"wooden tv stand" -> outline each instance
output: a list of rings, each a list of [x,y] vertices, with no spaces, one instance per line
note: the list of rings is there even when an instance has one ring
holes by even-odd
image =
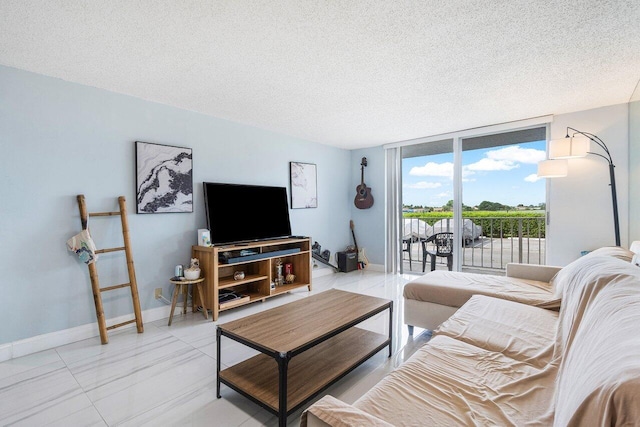
[[[255,242],[244,244],[228,245],[207,247],[193,245],[191,257],[199,260],[204,280],[204,298],[206,307],[211,308],[214,322],[218,319],[219,312],[232,308],[259,301],[306,286],[310,292],[312,287],[311,262],[311,238],[290,238]],[[293,283],[287,284],[271,289],[271,284],[276,278],[276,262],[279,258],[283,264],[291,263],[295,279]],[[220,305],[218,299],[219,291],[223,289],[231,289],[248,297]],[[234,281],[234,274],[237,270],[245,273],[244,279]],[[252,251],[255,255],[241,256],[241,251]],[[223,254],[227,255],[229,263],[223,262]],[[194,304],[200,303],[198,297]]]

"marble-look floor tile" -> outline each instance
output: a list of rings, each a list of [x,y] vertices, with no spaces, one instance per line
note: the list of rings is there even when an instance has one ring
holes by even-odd
[[[109,425],[116,425],[133,419],[138,416],[159,406],[185,395],[198,391],[215,384],[216,370],[214,360],[195,349],[180,352],[169,359],[163,360],[151,368],[132,372],[129,376],[114,378],[87,392],[87,395]]]
[[[105,353],[75,361],[67,364],[72,374],[87,393],[91,395],[99,389],[119,387],[124,388],[146,378],[163,374],[163,369],[180,363],[194,351],[192,347],[169,335],[164,334],[137,347],[132,347],[118,353]]]
[[[45,351],[10,360],[0,363],[0,380],[37,368],[62,360],[54,349]]]
[[[108,426],[95,407],[91,406],[70,414],[63,418],[46,424],[49,427],[66,427],[70,426],[77,427],[99,427]]]
[[[60,422],[64,424],[67,417],[84,409],[93,408],[92,404],[62,361],[58,361],[27,370],[4,378],[0,382],[0,425],[44,425],[48,423]]]
[[[119,425],[126,426],[203,426],[237,426],[256,415],[262,408],[230,389],[221,389],[221,399],[216,398],[216,385],[214,381],[198,389],[194,389],[124,422]]]
[[[138,333],[135,328],[130,328],[109,332],[109,344],[102,345],[99,337],[87,339],[63,346],[56,349],[62,360],[68,365],[81,362],[83,360],[95,360],[101,357],[107,357],[136,349],[144,349],[148,344],[168,335],[151,324],[144,324],[144,333]]]

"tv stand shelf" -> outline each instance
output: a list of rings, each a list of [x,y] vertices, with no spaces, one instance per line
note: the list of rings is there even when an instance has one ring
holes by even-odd
[[[211,309],[213,321],[217,321],[219,312],[266,299],[278,295],[306,286],[311,292],[311,238],[289,238],[231,245],[207,247],[193,245],[191,257],[199,259],[202,272],[205,280],[203,286],[205,306]],[[276,278],[276,262],[279,258],[283,264],[291,263],[295,279],[293,283],[281,285],[271,289],[271,284]],[[218,299],[220,289],[232,289],[236,292],[250,297],[233,304],[226,304],[221,308]],[[240,251],[254,251],[258,256],[250,255],[244,260],[228,264],[221,262],[221,254],[225,253],[226,258],[236,259],[241,258]],[[233,276],[236,271],[241,271],[245,273],[245,278],[240,280],[234,280]],[[199,304],[198,297],[194,304]]]
[[[223,277],[219,279],[218,289],[222,289],[259,281],[270,278],[265,275],[246,275],[244,279],[240,280],[234,280],[233,276]]]

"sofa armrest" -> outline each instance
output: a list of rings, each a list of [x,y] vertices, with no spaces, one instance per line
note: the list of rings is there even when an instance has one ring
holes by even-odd
[[[300,427],[320,427],[324,426],[341,427],[368,426],[375,427],[393,427],[392,425],[351,405],[343,402],[329,395],[326,395],[308,408],[302,413]]]
[[[508,263],[506,266],[506,276],[509,277],[532,280],[550,283],[555,274],[560,271],[562,267],[556,266],[537,265],[516,263]]]

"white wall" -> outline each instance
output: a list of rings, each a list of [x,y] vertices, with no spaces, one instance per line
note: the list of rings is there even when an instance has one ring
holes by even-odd
[[[630,201],[630,208],[629,215],[630,219],[629,230],[629,242],[640,240],[640,201],[640,81],[629,103],[629,141],[630,153],[629,157],[630,173],[630,187],[629,191]]]
[[[567,177],[550,179],[548,211],[550,223],[547,229],[547,264],[556,265],[565,265],[578,258],[582,250],[592,250],[602,246],[613,246],[615,242],[614,236],[613,213],[608,164],[605,160],[589,154],[586,158],[569,160],[569,173]],[[555,116],[551,126],[551,139],[564,138],[567,126],[586,132],[595,134],[603,140],[611,152],[615,169],[621,237],[622,247],[629,247],[629,164],[628,103]],[[603,153],[592,143],[591,152]]]
[[[289,186],[289,161],[317,163],[318,179],[318,209],[291,209],[292,232],[297,235],[308,235],[334,253],[352,242],[348,224],[355,187],[350,186],[353,166],[350,152],[163,105],[6,67],[0,67],[0,179],[0,274],[2,285],[0,304],[0,344],[96,322],[87,268],[65,247],[65,241],[81,229],[76,194],[86,194],[89,211],[116,210],[117,195],[127,197],[133,250],[142,310],[162,306],[153,296],[154,287],[162,287],[165,295],[169,295],[170,287],[167,281],[177,263],[188,263],[191,245],[196,243],[196,229],[205,227],[202,181],[211,181]],[[134,144],[136,140],[189,147],[194,151],[194,213],[135,215],[135,165]],[[98,268],[102,286],[126,282],[126,267],[121,254],[103,255]],[[90,224],[94,238],[100,247],[119,246],[121,235],[117,220],[93,219]],[[103,295],[107,319],[132,312],[130,299],[123,290]],[[257,219],[269,214],[246,200],[238,202],[237,209],[253,209]]]

